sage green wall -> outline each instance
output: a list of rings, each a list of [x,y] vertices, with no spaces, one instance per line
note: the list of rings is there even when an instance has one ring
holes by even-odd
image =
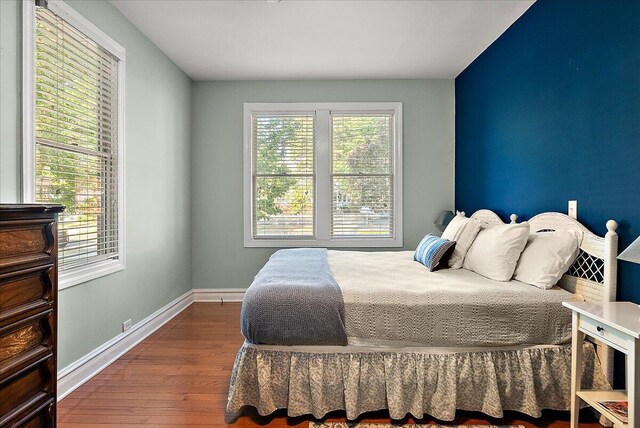
[[[126,48],[126,120],[125,124],[126,184],[127,268],[123,271],[60,291],[59,305],[59,370],[120,333],[122,322],[130,317],[135,323],[191,289],[190,232],[190,142],[191,80],[117,10],[107,1],[67,1],[71,6]],[[21,15],[19,2],[2,0],[0,4],[1,57],[0,96],[1,121],[0,158],[0,202],[15,202],[19,200],[20,172],[20,89]]]
[[[12,202],[17,201],[20,195],[19,187],[21,182],[19,175],[20,171],[19,167],[20,157],[19,145],[21,124],[20,120],[21,102],[20,98],[21,48],[21,23],[20,7],[18,1],[0,1],[0,202]]]
[[[403,101],[404,133],[403,150],[404,245],[406,249],[413,249],[426,232],[433,231],[433,221],[440,209],[453,208],[454,118],[454,80],[358,80],[354,81],[251,81],[229,82],[195,82],[193,86],[192,129],[192,271],[194,288],[246,288],[274,249],[243,248],[243,142],[242,115],[244,102]]]

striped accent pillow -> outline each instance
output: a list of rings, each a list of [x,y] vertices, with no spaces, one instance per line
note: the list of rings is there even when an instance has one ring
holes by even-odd
[[[432,234],[427,234],[418,245],[414,254],[414,260],[419,262],[429,268],[429,271],[434,271],[439,265],[441,261],[446,261],[446,256],[450,256],[456,242],[441,238]]]

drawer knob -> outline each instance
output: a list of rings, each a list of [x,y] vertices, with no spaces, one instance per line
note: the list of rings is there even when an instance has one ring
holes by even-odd
[[[597,326],[597,331],[599,332],[603,332],[604,330],[604,328],[600,326]]]

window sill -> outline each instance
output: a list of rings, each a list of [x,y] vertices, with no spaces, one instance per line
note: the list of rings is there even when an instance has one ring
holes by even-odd
[[[250,238],[244,242],[244,248],[280,248],[303,247],[343,248],[388,248],[393,247],[398,248],[403,246],[402,238],[373,238],[369,239],[353,238],[346,238],[326,240],[314,239],[256,239]]]
[[[120,271],[124,270],[126,264],[121,260],[108,260],[102,262],[75,268],[59,273],[58,290],[62,290],[68,288]]]

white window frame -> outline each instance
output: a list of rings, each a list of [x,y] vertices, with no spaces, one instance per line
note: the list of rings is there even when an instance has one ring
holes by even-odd
[[[63,1],[59,0],[48,0],[48,9],[91,39],[118,59],[118,143],[117,147],[118,159],[118,258],[71,268],[66,270],[61,269],[59,273],[58,289],[63,289],[123,270],[126,266],[125,195],[125,85],[126,49]],[[24,0],[22,4],[23,50],[23,100],[22,112],[23,124],[22,164],[22,202],[35,202],[35,84],[35,54],[36,50],[35,23],[36,17],[34,0]]]
[[[244,103],[243,123],[244,135],[244,246],[277,248],[284,247],[332,247],[336,248],[353,247],[403,247],[402,215],[402,102],[396,102],[323,102],[321,103]],[[331,167],[330,112],[341,113],[371,113],[394,112],[393,185],[393,236],[365,238],[355,237],[331,237],[330,231],[331,225]],[[253,233],[254,228],[253,173],[254,167],[252,133],[252,117],[257,114],[276,113],[308,114],[315,111],[314,146],[314,182],[315,196],[314,205],[315,227],[314,237],[296,239],[282,238],[254,238]]]

